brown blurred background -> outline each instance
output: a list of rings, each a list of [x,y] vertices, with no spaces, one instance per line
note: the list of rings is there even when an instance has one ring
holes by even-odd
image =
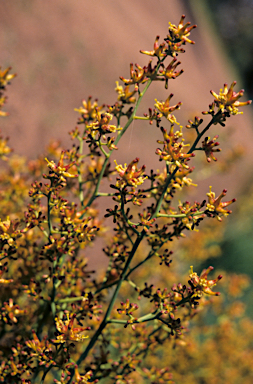
[[[8,90],[9,102],[5,109],[10,113],[9,117],[1,120],[1,129],[4,135],[10,136],[10,145],[14,148],[15,152],[32,158],[43,153],[45,146],[53,139],[61,139],[64,146],[70,147],[71,143],[67,133],[75,127],[78,115],[73,109],[81,106],[81,101],[91,95],[101,103],[112,104],[116,100],[115,82],[121,76],[128,78],[130,62],[146,65],[149,58],[139,53],[139,49],[148,50],[152,49],[156,35],[160,35],[162,40],[167,34],[168,20],[177,25],[182,14],[186,14],[186,20],[198,24],[198,28],[192,32],[192,39],[196,41],[196,45],[187,45],[185,54],[180,56],[181,66],[185,71],[183,75],[169,83],[169,89],[165,90],[161,83],[154,84],[148,91],[145,103],[140,107],[140,115],[155,103],[153,99],[164,100],[172,91],[175,103],[182,100],[183,106],[176,116],[184,127],[189,119],[207,109],[213,98],[210,94],[211,89],[218,92],[225,82],[230,84],[234,80],[238,81],[236,91],[244,88],[241,68],[234,65],[240,63],[233,55],[229,57],[223,40],[221,30],[225,22],[232,31],[225,30],[228,36],[235,32],[236,21],[232,24],[228,21],[229,14],[226,10],[227,1],[218,1],[209,8],[211,1],[186,1],[108,0],[104,1],[76,0],[35,0],[31,1],[23,0],[1,1],[0,3],[0,63],[2,67],[11,66],[18,75]],[[216,127],[209,135],[220,135],[224,154],[233,144],[240,144],[244,147],[245,155],[232,169],[228,174],[216,175],[215,164],[210,165],[212,176],[207,181],[208,171],[198,182],[201,192],[206,193],[210,184],[217,193],[224,188],[229,189],[228,199],[238,196],[238,192],[251,182],[253,165],[251,145],[253,139],[252,124],[252,110],[247,106],[243,114],[230,119],[226,128]],[[122,162],[128,162],[137,156],[141,157],[140,163],[155,168],[159,166],[157,157],[154,153],[157,146],[158,132],[155,126],[135,121],[120,146]],[[240,7],[244,6],[240,21],[242,26],[248,10],[252,10],[252,2],[243,0]],[[235,1],[231,1],[229,10],[234,9]],[[240,13],[231,11],[234,17]],[[219,17],[213,17],[217,11]]]
[[[88,0],[75,0],[69,1],[13,0],[9,2],[0,1],[0,16],[1,26],[0,41],[1,53],[0,62],[3,67],[11,65],[18,76],[8,90],[9,102],[7,108],[10,113],[10,118],[1,120],[1,130],[10,136],[10,143],[17,153],[33,157],[43,152],[45,145],[52,139],[61,139],[65,146],[70,146],[70,141],[67,132],[74,128],[78,115],[73,109],[81,105],[81,101],[91,95],[98,98],[101,103],[112,104],[115,100],[115,82],[120,76],[129,77],[129,62],[145,65],[150,58],[139,53],[140,49],[151,50],[156,34],[163,38],[167,33],[168,20],[177,24],[182,14],[186,14],[186,19],[198,24],[198,28],[192,32],[192,37],[196,42],[196,46],[188,45],[185,54],[180,56],[185,73],[177,79],[170,82],[168,91],[159,83],[154,85],[148,92],[145,103],[141,109],[142,113],[154,104],[154,97],[163,100],[173,91],[175,103],[182,101],[184,106],[177,115],[182,125],[186,124],[188,119],[206,109],[212,100],[210,88],[218,92],[225,82],[230,83],[236,78],[238,82],[238,90],[243,87],[233,67],[222,50],[216,34],[208,21],[208,15],[199,2],[171,1],[163,1],[129,0],[125,2],[112,0],[92,2]],[[131,161],[142,143],[142,162],[157,161],[154,154],[158,132],[142,123],[136,122],[129,131],[122,146],[124,161]],[[234,117],[229,125],[238,126],[233,139],[244,145],[247,150],[252,138],[252,131],[250,122],[251,112],[249,108],[245,108],[243,116]],[[222,133],[223,129],[218,126],[218,133]]]

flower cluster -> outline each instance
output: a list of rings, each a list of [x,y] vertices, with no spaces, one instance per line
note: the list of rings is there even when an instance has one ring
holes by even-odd
[[[244,90],[240,90],[239,92],[234,92],[234,86],[237,84],[235,80],[231,85],[229,89],[227,84],[224,84],[224,90],[221,89],[219,95],[212,90],[209,92],[213,95],[215,99],[213,103],[209,105],[209,110],[202,112],[204,116],[205,115],[210,114],[213,118],[213,124],[218,124],[225,126],[226,119],[232,115],[242,114],[243,112],[239,111],[238,107],[246,106],[253,102],[250,100],[244,102],[238,101],[244,94]]]
[[[216,279],[208,280],[207,281],[207,276],[213,269],[212,265],[208,268],[202,271],[202,272],[199,277],[196,272],[193,272],[193,267],[191,266],[189,277],[190,278],[189,283],[191,286],[194,293],[193,293],[191,297],[201,297],[203,293],[205,294],[218,296],[221,294],[218,292],[213,292],[211,288],[215,286],[218,281],[222,278],[222,275],[219,275]]]
[[[212,216],[216,216],[219,221],[221,221],[221,215],[228,216],[232,211],[225,208],[236,201],[236,199],[235,198],[231,200],[226,202],[222,202],[221,199],[226,196],[227,191],[225,188],[219,196],[215,198],[215,194],[211,189],[212,187],[210,186],[210,191],[208,194],[207,192],[208,200],[206,213]]]
[[[158,140],[158,144],[163,144],[163,148],[162,150],[158,148],[156,152],[160,157],[160,161],[164,160],[168,163],[179,168],[184,168],[188,169],[189,167],[187,164],[190,158],[196,155],[193,153],[183,153],[183,149],[189,144],[185,145],[182,139],[179,143],[178,141],[182,136],[182,132],[177,130],[174,134],[174,125],[172,124],[169,133],[166,129],[162,128],[161,129],[164,137],[163,141]]]
[[[68,311],[66,314],[66,320],[62,320],[57,317],[55,318],[56,326],[57,331],[60,333],[54,341],[56,343],[63,343],[77,341],[81,341],[89,337],[88,335],[82,334],[82,332],[83,332],[90,329],[89,327],[74,327],[74,323],[76,316],[75,314],[70,314]]]
[[[9,84],[12,79],[17,75],[15,74],[11,74],[10,72],[12,68],[10,67],[7,68],[3,70],[1,69],[2,67],[0,66],[0,117],[3,116],[7,116],[8,114],[8,113],[1,110],[3,106],[6,102],[7,98],[8,97],[4,96],[4,92],[6,89],[6,85]]]

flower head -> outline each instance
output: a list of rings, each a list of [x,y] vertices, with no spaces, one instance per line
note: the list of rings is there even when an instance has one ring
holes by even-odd
[[[0,89],[5,89],[6,85],[17,75],[15,74],[11,74],[9,73],[12,68],[10,67],[9,67],[2,71],[0,66]]]
[[[181,64],[182,63],[175,58],[173,58],[173,59],[167,67],[162,69],[160,72],[160,76],[164,76],[165,82],[165,87],[167,90],[168,86],[168,80],[170,79],[174,79],[179,76],[185,71],[182,68],[180,71],[176,71],[177,66]]]
[[[166,52],[165,43],[159,44],[159,36],[157,36],[155,40],[154,47],[155,48],[151,51],[145,51],[141,50],[140,53],[145,54],[151,56],[155,56],[159,58],[167,57],[165,56],[167,55]]]
[[[128,104],[135,103],[136,99],[134,96],[137,91],[138,93],[138,86],[135,86],[134,90],[132,91],[130,91],[130,85],[128,85],[124,88],[121,86],[120,86],[118,81],[116,81],[116,87],[115,89],[118,94],[118,100],[125,104]]]
[[[124,187],[128,185],[129,186],[136,187],[139,185],[143,184],[144,180],[148,177],[144,175],[145,167],[145,165],[138,169],[137,167],[138,161],[139,163],[139,158],[135,158],[129,165],[125,164],[124,167],[122,165],[118,165],[115,159],[116,168],[115,166],[115,168],[119,175],[120,175],[121,179],[117,181],[116,186],[123,188]]]
[[[211,192],[207,193],[208,198],[207,209],[205,212],[206,214],[211,216],[213,215],[217,216],[218,221],[222,221],[220,214],[224,216],[228,216],[233,211],[225,209],[226,207],[236,201],[236,199],[233,199],[229,201],[225,202],[221,202],[221,199],[225,196],[226,196],[227,191],[225,188],[222,192],[216,199],[215,197],[215,193],[211,191],[212,187],[210,185],[210,191]]]
[[[1,134],[0,137],[0,158],[5,161],[9,159],[7,158],[9,157],[5,156],[12,152],[12,150],[9,146],[8,148],[7,141],[8,143],[8,138],[5,138],[5,140]]]
[[[87,101],[85,100],[82,101],[82,105],[83,104],[80,108],[74,110],[80,113],[82,117],[80,118],[79,123],[87,123],[92,120],[95,119],[97,112],[101,110],[104,106],[98,106],[97,99],[92,103],[91,101],[92,97],[90,96],[89,96]]]
[[[12,247],[16,247],[15,243],[15,239],[21,236],[20,230],[17,229],[20,222],[16,221],[15,222],[10,220],[9,216],[5,219],[7,220],[2,221],[0,218],[0,239],[3,244],[7,243],[8,245]]]
[[[178,26],[175,25],[169,22],[169,34],[167,37],[169,40],[181,42],[185,44],[186,43],[194,44],[196,43],[188,38],[190,34],[191,30],[197,27],[198,26],[194,25],[190,26],[191,22],[187,22],[184,26],[184,23],[185,15],[182,15],[180,20]]]
[[[68,311],[66,314],[66,320],[64,321],[57,317],[55,318],[56,326],[57,329],[60,334],[61,335],[58,335],[56,340],[52,340],[56,343],[61,343],[77,341],[82,341],[90,336],[84,335],[83,336],[82,332],[90,329],[89,327],[74,327],[74,323],[76,316],[75,314],[70,314]]]
[[[5,323],[10,324],[17,323],[18,321],[18,319],[16,318],[25,313],[25,310],[21,310],[17,304],[14,304],[12,297],[11,299],[10,297],[9,302],[5,302],[3,303],[3,307],[1,308],[1,312],[0,319],[4,321]]]
[[[224,90],[220,89],[220,93],[218,94],[211,90],[210,92],[215,98],[214,102],[217,107],[223,112],[227,111],[229,114],[234,115],[241,114],[244,112],[239,112],[238,107],[247,105],[251,104],[252,100],[249,100],[245,102],[241,102],[237,101],[243,96],[244,92],[244,90],[240,90],[240,91],[236,93],[233,89],[236,84],[236,81],[233,81],[229,89],[228,88],[227,84],[224,84]]]
[[[145,83],[148,79],[148,77],[146,75],[146,71],[147,67],[141,67],[140,65],[136,64],[135,65],[136,69],[134,69],[134,67],[133,63],[130,63],[130,74],[131,78],[130,79],[126,79],[122,77],[119,78],[127,85],[132,84],[138,84]]]
[[[183,144],[183,139],[179,143],[178,139],[183,136],[181,130],[174,133],[174,126],[172,125],[170,130],[168,134],[167,129],[161,128],[164,138],[164,141],[158,141],[159,144],[163,144],[163,149],[157,148],[156,153],[160,156],[160,160],[164,160],[175,165],[180,168],[181,166],[187,169],[190,167],[186,163],[190,158],[195,156],[194,153],[182,153],[183,149],[188,145]]]
[[[46,160],[48,164],[47,165],[50,169],[50,174],[51,178],[52,176],[57,178],[62,182],[66,182],[66,178],[74,178],[78,176],[77,174],[73,174],[68,172],[68,169],[74,165],[76,163],[74,162],[73,162],[67,165],[64,165],[64,159],[65,151],[62,151],[58,164],[56,165],[54,161],[49,161],[46,157],[45,160]]]
[[[159,102],[156,98],[155,101],[156,102],[154,106],[156,107],[161,114],[161,116],[163,116],[171,123],[177,123],[176,120],[175,116],[171,114],[176,110],[181,108],[180,107],[182,104],[182,102],[178,102],[176,105],[172,106],[170,106],[170,101],[173,96],[173,94],[170,94],[166,100],[164,101],[166,102]]]
[[[222,275],[220,275],[215,279],[211,280],[207,280],[207,274],[214,269],[211,265],[209,268],[203,270],[199,277],[196,272],[193,272],[193,268],[191,265],[190,269],[189,278],[190,278],[189,283],[195,292],[193,296],[202,296],[203,293],[210,295],[220,296],[219,295],[221,294],[218,292],[213,292],[211,288],[215,286],[218,281],[222,278]]]
[[[76,383],[84,384],[91,383],[90,379],[92,376],[92,371],[88,371],[86,374],[82,375],[81,376],[78,370],[78,366],[76,364],[75,369],[75,375]]]
[[[219,142],[215,141],[219,136],[217,135],[211,140],[210,141],[210,137],[206,137],[202,143],[202,147],[205,152],[207,161],[210,162],[212,161],[210,160],[217,161],[217,159],[214,155],[213,153],[215,152],[219,152],[222,150],[219,148],[213,148],[219,145]]]

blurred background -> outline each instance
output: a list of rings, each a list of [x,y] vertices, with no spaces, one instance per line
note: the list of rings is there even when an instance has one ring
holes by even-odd
[[[18,75],[8,90],[9,102],[5,108],[10,114],[9,118],[1,120],[1,132],[10,137],[10,145],[16,152],[31,159],[43,153],[50,140],[60,139],[66,149],[72,145],[67,133],[75,127],[79,115],[74,111],[90,94],[101,103],[112,104],[116,101],[115,82],[121,76],[128,78],[130,62],[146,65],[149,59],[138,50],[151,50],[156,36],[166,37],[168,20],[177,25],[182,14],[186,14],[186,20],[199,26],[191,35],[196,45],[188,45],[185,54],[180,57],[185,73],[176,80],[170,81],[168,91],[160,84],[155,84],[148,93],[145,102],[141,107],[140,114],[154,105],[154,99],[164,100],[173,92],[175,104],[179,101],[183,101],[183,106],[176,116],[184,127],[189,119],[201,114],[212,101],[211,89],[218,93],[225,83],[231,84],[233,80],[237,80],[237,91],[244,87],[246,93],[244,100],[253,98],[252,64],[253,48],[253,0],[221,0],[163,1],[129,0],[124,2],[112,0],[92,2],[88,0],[55,1],[25,0],[0,1],[0,65],[4,68],[10,65]],[[253,277],[252,250],[253,246],[252,231],[253,190],[252,185],[252,145],[253,139],[252,108],[248,107],[243,109],[244,114],[231,118],[225,128],[218,126],[210,135],[219,134],[223,152],[218,155],[222,166],[222,157],[230,161],[234,156],[239,158],[224,169],[216,163],[204,168],[197,181],[201,195],[206,193],[210,184],[218,195],[224,188],[228,189],[227,201],[236,196],[238,203],[232,207],[235,216],[228,219],[225,234],[221,243],[222,255],[210,260],[210,264],[234,272],[246,273]],[[138,155],[141,146],[141,164],[145,163],[148,168],[159,166],[155,152],[158,133],[156,128],[139,122],[135,122],[120,145],[120,160],[127,163]],[[253,300],[250,288],[245,295],[245,301]],[[192,200],[198,197],[192,192]]]

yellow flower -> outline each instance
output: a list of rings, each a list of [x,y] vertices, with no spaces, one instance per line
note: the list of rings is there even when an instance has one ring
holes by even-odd
[[[74,321],[76,317],[76,315],[75,314],[71,314],[67,312],[66,316],[66,320],[64,321],[57,317],[55,318],[56,326],[57,329],[60,334],[61,335],[58,335],[56,340],[52,340],[56,343],[62,343],[76,341],[82,341],[90,336],[81,334],[83,331],[91,329],[88,327],[74,327]]]
[[[222,278],[222,275],[220,275],[215,279],[211,280],[207,280],[207,276],[214,268],[211,266],[203,271],[199,277],[196,272],[193,272],[193,266],[189,267],[191,268],[189,272],[189,278],[190,278],[189,282],[195,291],[194,295],[192,296],[201,296],[204,292],[205,294],[218,296],[221,294],[218,292],[214,292],[210,289],[215,286],[218,281]]]
[[[236,199],[235,198],[229,201],[225,202],[221,202],[221,199],[225,196],[226,196],[227,191],[225,188],[222,192],[216,199],[215,197],[215,193],[211,191],[211,185],[210,188],[210,192],[206,194],[208,195],[207,211],[204,212],[208,215],[213,213],[217,215],[217,220],[222,221],[221,217],[218,215],[221,214],[225,216],[228,216],[233,211],[225,209],[226,207],[236,201]]]
[[[182,15],[180,20],[178,26],[175,25],[169,22],[169,31],[168,40],[176,41],[181,42],[185,44],[187,42],[191,44],[195,44],[195,42],[189,39],[188,36],[189,36],[192,29],[196,28],[196,25],[194,25],[190,26],[190,22],[188,22],[184,25],[183,23],[185,18],[185,15]]]
[[[53,174],[53,176],[58,177],[62,182],[66,182],[66,177],[70,178],[74,178],[78,176],[77,174],[72,174],[68,172],[68,169],[74,165],[76,163],[74,162],[73,162],[67,165],[64,165],[63,162],[65,151],[62,151],[58,164],[56,165],[54,161],[49,161],[46,157],[45,160],[46,160],[48,164],[47,165],[50,169]]]
[[[158,42],[160,37],[158,35],[155,40],[154,47],[155,48],[151,51],[145,51],[141,50],[140,53],[145,54],[151,56],[155,56],[159,58],[167,57],[166,56],[166,50],[165,43],[159,44]]]
[[[4,89],[7,84],[17,75],[15,74],[11,74],[9,73],[12,68],[10,67],[9,67],[2,71],[0,65],[0,88],[3,89]]]
[[[185,71],[182,68],[180,71],[176,71],[177,66],[181,64],[182,63],[175,58],[173,58],[173,59],[167,67],[162,69],[160,72],[160,76],[164,76],[165,82],[165,87],[167,90],[168,86],[168,80],[170,79],[174,79],[179,76]],[[164,67],[163,64],[162,66]]]
[[[15,245],[15,239],[21,236],[20,232],[17,228],[19,224],[19,222],[17,221],[15,222],[10,220],[9,215],[5,221],[2,221],[0,218],[0,237],[1,241],[8,243],[9,246],[14,247]]]
[[[122,77],[119,78],[127,85],[132,84],[136,84],[145,83],[148,79],[148,77],[146,75],[147,67],[144,66],[143,69],[140,65],[136,64],[135,63],[136,69],[134,69],[133,63],[130,63],[130,74],[131,78],[130,79],[126,79]]]
[[[92,376],[92,371],[87,372],[85,375],[81,375],[79,374],[77,364],[75,367],[75,378],[77,381],[77,383],[84,384],[88,383],[88,381]],[[89,383],[91,383],[90,380]]]
[[[119,174],[121,178],[122,179],[117,181],[116,186],[122,188],[126,186],[126,185],[130,186],[135,187],[142,184],[147,177],[148,176],[144,176],[145,166],[144,164],[139,170],[137,167],[137,163],[138,165],[139,158],[135,158],[129,165],[125,164],[124,167],[122,165],[118,165],[115,159],[116,168],[115,166],[116,170]]]
[[[243,106],[250,104],[251,104],[252,100],[249,100],[245,102],[239,102],[238,99],[242,97],[244,93],[244,90],[241,90],[237,93],[233,91],[234,86],[236,85],[236,81],[233,81],[229,89],[228,88],[227,84],[224,84],[224,90],[220,89],[220,90],[219,94],[217,94],[213,91],[211,90],[210,92],[215,98],[214,104],[223,112],[226,111],[233,115],[241,114],[244,112],[239,112],[238,107]]]
[[[159,102],[156,98],[155,101],[155,105],[154,105],[162,115],[163,116],[169,121],[173,124],[174,123],[178,124],[174,115],[170,114],[173,112],[178,109],[180,109],[180,107],[182,104],[182,102],[179,102],[175,105],[174,106],[170,106],[170,101],[173,96],[173,94],[170,94],[166,100],[165,102]]]
[[[96,114],[105,106],[98,106],[97,99],[92,103],[91,101],[92,97],[90,95],[88,98],[88,101],[84,100],[82,102],[83,105],[79,108],[74,110],[81,114],[82,117],[80,118],[79,123],[87,123],[90,121],[95,119],[96,118]]]

